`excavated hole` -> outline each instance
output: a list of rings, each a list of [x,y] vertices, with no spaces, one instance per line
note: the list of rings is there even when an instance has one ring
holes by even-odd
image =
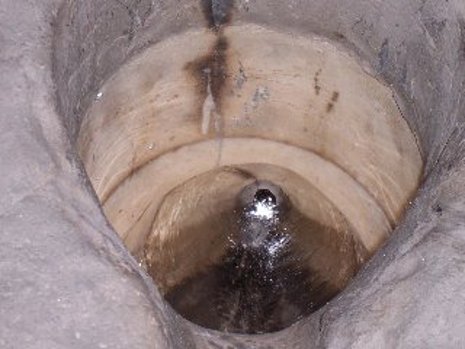
[[[284,328],[323,305],[342,289],[356,272],[368,253],[354,237],[349,224],[333,205],[309,183],[294,173],[276,166],[256,164],[233,167],[222,167],[193,178],[175,189],[166,196],[157,213],[150,237],[145,246],[143,260],[168,302],[184,317],[206,327],[232,332],[251,333],[276,331]],[[303,196],[306,202],[299,202]]]
[[[399,111],[392,92],[346,51],[321,38],[298,37],[251,25],[242,25],[213,30],[194,30],[173,36],[147,49],[124,66],[105,83],[82,123],[78,143],[80,155],[106,215],[128,248],[152,276],[160,291],[176,311],[189,320],[208,328],[240,333],[263,333],[283,329],[327,303],[347,285],[362,265],[384,242],[400,219],[420,180],[423,164],[414,136]]]

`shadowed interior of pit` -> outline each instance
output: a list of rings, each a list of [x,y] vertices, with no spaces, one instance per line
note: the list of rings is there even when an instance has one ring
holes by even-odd
[[[318,309],[344,289],[363,264],[386,240],[416,189],[423,167],[415,139],[402,116],[391,90],[379,82],[339,45],[316,37],[298,36],[253,24],[227,26],[231,18],[229,1],[203,1],[203,8],[208,20],[208,30],[187,30],[150,47],[126,65],[101,88],[101,95],[89,111],[81,127],[79,152],[106,216],[131,252],[154,280],[160,293],[176,312],[192,322],[210,329],[236,333],[266,333],[284,329]],[[285,195],[272,197],[267,191],[250,192],[251,196],[241,196],[243,187],[267,181],[280,187]],[[280,206],[268,212],[263,200]],[[263,203],[250,210],[248,206],[254,199]],[[277,199],[287,196],[287,207]]]
[[[228,245],[222,258],[216,263],[192,275],[167,291],[165,297],[177,312],[187,319],[202,326],[227,332],[246,333],[265,333],[281,330],[316,310],[327,302],[339,292],[341,288],[332,281],[340,276],[334,274],[334,269],[325,269],[325,265],[317,264],[326,260],[345,258],[354,268],[349,277],[355,273],[358,267],[356,245],[351,237],[343,236],[332,228],[325,227],[310,219],[291,207],[284,212],[276,205],[275,217],[271,219],[262,215],[249,216],[253,209],[253,204],[235,211],[236,220],[225,214],[222,218],[226,225],[232,225],[232,231],[228,237]],[[258,190],[255,196],[254,202],[267,202],[274,206],[276,200],[268,190]],[[302,234],[306,235],[306,243],[301,239]],[[206,229],[207,225],[191,229]],[[346,251],[345,255],[336,255],[341,251]]]
[[[439,169],[459,161],[444,145],[455,145],[460,104],[461,71],[456,62],[461,49],[462,19],[459,2],[413,2],[407,6],[355,1],[344,6],[333,1],[201,1],[109,3],[104,6],[90,1],[69,2],[59,11],[36,11],[44,26],[31,21],[33,35],[45,39],[44,30],[54,30],[54,40],[32,50],[34,63],[51,57],[41,49],[53,49],[55,89],[43,75],[49,65],[35,64],[40,73],[32,74],[29,86],[38,81],[45,91],[31,97],[41,97],[57,94],[58,108],[73,142],[80,128],[78,151],[102,208],[80,227],[96,241],[95,232],[107,232],[109,221],[129,251],[138,259],[147,239],[153,237],[154,245],[172,245],[177,264],[201,264],[201,259],[183,251],[210,252],[217,248],[199,248],[213,241],[194,232],[214,228],[220,258],[206,266],[182,269],[174,285],[166,286],[154,276],[156,285],[187,318],[189,309],[180,305],[183,299],[205,306],[196,314],[208,319],[191,319],[216,329],[221,326],[221,314],[239,314],[229,327],[249,332],[272,328],[269,324],[256,324],[261,317],[285,326],[279,314],[303,303],[292,292],[293,282],[302,282],[303,295],[311,295],[321,277],[325,286],[333,272],[295,259],[294,250],[309,246],[307,257],[323,250],[333,259],[322,266],[350,259],[327,247],[338,242],[341,225],[336,221],[330,244],[324,240],[325,225],[331,223],[327,208],[308,213],[304,198],[300,210],[320,223],[311,222],[311,243],[301,244],[301,230],[289,232],[291,241],[278,256],[273,271],[265,267],[270,251],[224,243],[219,236],[225,236],[223,229],[206,220],[177,229],[159,229],[171,223],[165,215],[159,224],[153,221],[164,197],[191,177],[211,169],[211,162],[223,167],[258,161],[285,167],[308,179],[347,218],[348,226],[372,255],[402,219],[404,208],[412,206],[406,221],[388,247],[388,258],[378,258],[362,276],[356,292],[349,292],[328,309],[307,318],[302,325],[271,337],[225,336],[195,327],[171,314],[149,281],[143,290],[126,268],[126,259],[116,256],[111,244],[97,245],[98,253],[84,254],[77,248],[62,248],[77,253],[92,266],[111,248],[101,268],[89,268],[89,279],[101,280],[103,274],[114,283],[115,298],[122,307],[108,306],[94,286],[95,300],[85,297],[84,308],[93,310],[98,316],[75,325],[84,334],[91,322],[90,339],[109,337],[109,324],[114,324],[114,342],[127,347],[268,347],[299,348],[311,346],[365,347],[368,343],[378,346],[396,330],[406,342],[415,343],[425,340],[418,333],[431,322],[430,312],[412,312],[416,326],[401,326],[409,319],[403,302],[391,302],[405,292],[404,281],[411,290],[426,284],[419,273],[412,273],[396,287],[403,265],[417,265],[426,278],[442,273],[416,261],[431,239],[420,245],[417,238],[434,224],[428,214],[432,201],[446,207],[451,181],[444,190],[432,190],[444,177]],[[409,300],[408,307],[437,310],[434,299],[422,294]],[[38,115],[50,144],[60,144],[57,130],[42,113]],[[194,147],[195,143],[214,140],[224,163],[205,155],[215,146]],[[214,309],[211,295],[217,295],[223,305],[242,304],[242,313],[232,308]],[[81,218],[90,210],[79,197],[70,197]],[[272,285],[256,276],[269,273],[282,284]],[[303,153],[319,161],[285,161]],[[413,201],[418,183],[426,177],[419,201]],[[276,231],[266,236],[270,244],[281,236]],[[176,166],[195,158],[195,166]],[[371,309],[389,309],[385,317]],[[428,170],[422,178],[422,155]],[[19,69],[13,53],[12,71]],[[312,171],[325,181],[315,182]],[[196,284],[203,291],[189,293]],[[202,132],[205,118],[211,127]],[[318,163],[334,165],[328,171]],[[232,301],[242,294],[243,304]],[[273,313],[263,311],[270,302]],[[28,39],[26,31],[14,33]],[[17,323],[30,332],[28,323]],[[45,301],[41,314],[50,308]],[[80,165],[80,178],[87,178]],[[225,292],[232,283],[231,292],[236,298]],[[43,102],[34,103],[42,112]],[[57,195],[55,185],[49,195]],[[68,150],[65,157],[75,159]],[[183,148],[195,149],[181,154]],[[341,281],[333,289],[341,290]],[[66,340],[70,331],[62,331]]]

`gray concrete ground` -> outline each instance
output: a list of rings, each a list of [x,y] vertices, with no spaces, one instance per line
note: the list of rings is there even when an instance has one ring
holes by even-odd
[[[349,287],[327,306],[294,326],[278,333],[261,336],[235,336],[201,329],[181,319],[163,303],[152,282],[139,268],[105,220],[76,154],[74,144],[81,117],[101,84],[124,62],[145,47],[185,28],[206,25],[198,1],[60,1],[19,1],[1,0],[0,8],[0,211],[0,348],[336,348],[465,348],[465,280],[463,276],[465,263],[465,159],[464,124],[465,106],[462,97],[465,74],[465,3],[460,0],[429,1],[321,0],[306,1],[242,0],[234,3],[234,19],[302,33],[316,33],[340,42],[360,55],[404,98],[404,115],[418,137],[426,163],[424,180],[403,221],[385,247],[380,250]]]

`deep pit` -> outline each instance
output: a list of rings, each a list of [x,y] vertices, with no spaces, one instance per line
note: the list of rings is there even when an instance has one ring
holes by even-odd
[[[184,317],[207,328],[240,333],[261,333],[281,330],[323,306],[347,285],[363,264],[385,241],[402,216],[420,181],[423,165],[418,145],[398,106],[395,93],[374,77],[369,68],[338,44],[317,36],[301,37],[250,24],[231,25],[176,34],[149,47],[123,66],[102,86],[82,123],[78,141],[80,154],[106,215],[132,254],[141,261],[168,302]],[[242,193],[254,183],[264,183],[281,188],[283,203],[280,223],[272,227],[258,220],[252,225],[239,214],[252,203],[257,192],[249,189],[248,202]],[[258,240],[249,237],[261,230],[270,230]]]
[[[152,234],[145,245],[143,262],[170,304],[184,317],[203,326],[227,332],[252,333],[262,333],[280,330],[309,314],[323,305],[342,289],[356,272],[368,253],[353,236],[345,219],[315,188],[291,172],[275,166],[252,164],[234,168],[226,167],[213,170],[192,179],[173,190],[164,200],[158,211],[152,227]],[[308,207],[299,206],[298,194],[309,198]],[[268,178],[267,182],[257,178]]]
[[[148,348],[169,349],[448,348],[465,348],[464,317],[465,107],[465,3],[461,0],[433,1],[248,0],[22,1],[6,1],[0,14],[1,128],[0,225],[0,307],[0,348]],[[294,253],[289,270],[303,270],[305,278],[286,283],[287,289],[260,278],[270,261],[266,253],[263,263],[239,263],[252,260],[256,246],[272,252]],[[219,285],[220,306],[252,290],[256,308],[246,314],[230,308],[220,312],[204,292],[189,291],[210,284]],[[337,287],[306,314],[308,280],[314,275],[313,284],[330,278]],[[268,226],[251,218],[277,217],[289,226],[298,213],[302,215],[291,235],[268,233]],[[264,183],[280,190],[270,190],[283,211],[255,199],[270,196],[261,188]],[[269,296],[255,291],[264,284],[278,291]],[[236,282],[235,266],[251,275]],[[232,217],[243,214],[245,230]],[[242,314],[226,323],[220,315]],[[295,246],[303,246],[303,253],[295,255]],[[276,301],[265,316],[266,303]],[[338,276],[341,265],[349,267]],[[192,299],[193,307],[182,305]]]

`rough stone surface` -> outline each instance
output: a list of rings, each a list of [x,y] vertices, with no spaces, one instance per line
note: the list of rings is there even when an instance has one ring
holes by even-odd
[[[462,0],[360,1],[315,0],[311,1],[237,0],[234,5],[233,20],[251,22],[304,33],[316,33],[342,42],[361,56],[402,96],[404,116],[418,136],[427,163],[424,183],[394,236],[344,292],[317,313],[282,332],[261,336],[236,336],[203,330],[179,318],[165,307],[153,285],[129,255],[106,222],[82,170],[73,145],[82,114],[105,79],[130,57],[145,47],[187,27],[204,26],[200,2],[194,1],[21,1],[1,0],[0,5],[0,112],[0,169],[0,348],[408,348],[459,348],[465,346],[464,248],[465,240],[465,167],[464,124],[465,106],[462,95],[465,72],[465,4]]]

